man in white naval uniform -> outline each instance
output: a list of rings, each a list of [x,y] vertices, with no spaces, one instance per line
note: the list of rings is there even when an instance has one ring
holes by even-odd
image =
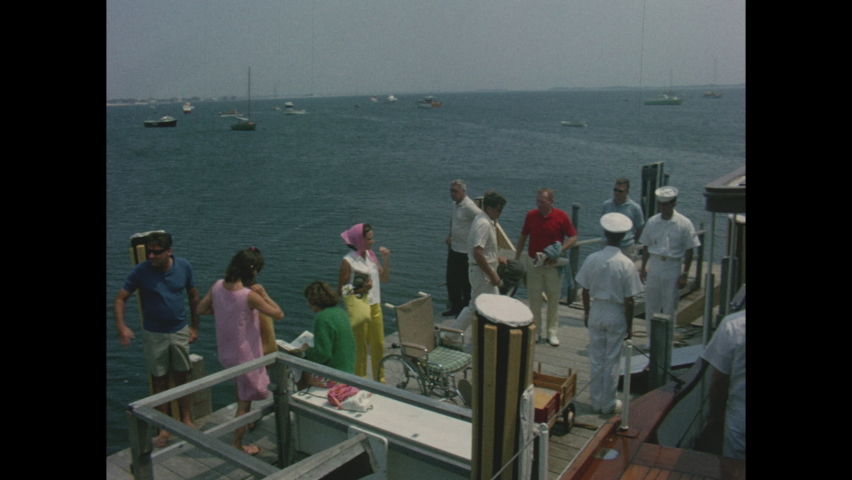
[[[496,232],[496,221],[499,217],[506,203],[506,199],[500,194],[493,190],[489,190],[484,194],[483,205],[483,212],[476,216],[471,226],[468,242],[468,273],[471,286],[471,299],[469,305],[463,308],[451,327],[463,331],[469,327],[475,314],[475,300],[481,294],[499,294],[498,286],[502,283],[497,271],[498,263],[506,263],[508,259],[498,256],[498,248]],[[448,334],[443,337],[453,341],[460,340],[457,334]]]
[[[687,277],[693,258],[693,248],[700,246],[692,222],[686,217],[675,211],[678,191],[675,187],[666,186],[657,189],[655,193],[660,212],[648,220],[642,233],[639,242],[645,246],[642,255],[642,266],[640,273],[641,280],[645,283],[646,295],[645,315],[648,337],[651,337],[651,318],[654,314],[661,313],[669,315],[674,322],[679,298],[679,289],[687,285]]]
[[[589,329],[590,387],[591,404],[595,413],[611,414],[619,412],[623,404],[616,397],[621,352],[624,339],[632,337],[632,324],[634,305],[633,297],[641,293],[642,287],[636,265],[618,248],[624,236],[633,226],[632,221],[624,214],[613,212],[603,216],[600,221],[607,239],[607,247],[588,256],[576,276],[576,283],[582,287],[582,297],[584,312],[584,325]]]

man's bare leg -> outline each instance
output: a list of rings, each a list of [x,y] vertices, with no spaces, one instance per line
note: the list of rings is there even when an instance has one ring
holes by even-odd
[[[158,394],[168,389],[168,374],[160,377],[152,376],[152,386],[153,394]],[[157,448],[161,448],[167,445],[170,434],[169,432],[161,428],[158,436],[153,439],[153,446]],[[170,401],[157,406],[156,408],[165,415],[170,416]]]
[[[178,399],[181,421],[191,428],[195,428],[191,418],[191,398],[189,394]],[[161,377],[152,377],[152,386],[154,395],[169,389],[168,374]],[[153,439],[153,445],[158,448],[165,447],[171,434],[164,429],[160,429],[159,435]],[[171,371],[175,382],[175,386],[179,386],[187,383],[189,371]],[[158,406],[156,408],[166,415],[170,415],[170,401]]]
[[[191,412],[191,395],[187,395],[178,399],[180,410],[181,421],[188,426],[194,429],[195,427],[192,421]],[[189,371],[172,371],[173,377],[175,381],[175,386],[179,386],[188,382],[189,378]]]

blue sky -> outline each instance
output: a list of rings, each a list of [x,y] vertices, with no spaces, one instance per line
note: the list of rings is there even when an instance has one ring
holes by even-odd
[[[252,67],[252,95],[325,95],[427,93],[488,89],[543,90],[555,87],[669,86],[714,83],[723,84],[745,84],[745,0],[278,0],[107,0],[106,98],[206,97],[245,94],[247,67]]]

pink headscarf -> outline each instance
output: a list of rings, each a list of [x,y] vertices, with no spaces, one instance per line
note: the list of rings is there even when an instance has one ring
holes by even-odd
[[[355,247],[358,255],[362,255],[366,251],[377,265],[379,263],[375,254],[372,250],[367,250],[364,243],[364,235],[363,230],[364,224],[360,223],[341,233],[341,237],[347,245],[351,245]]]

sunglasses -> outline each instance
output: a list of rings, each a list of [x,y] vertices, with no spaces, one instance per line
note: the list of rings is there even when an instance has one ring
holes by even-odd
[[[147,249],[146,251],[146,255],[150,254],[159,255],[160,255],[167,251],[169,249],[163,249],[157,250],[151,249]]]

